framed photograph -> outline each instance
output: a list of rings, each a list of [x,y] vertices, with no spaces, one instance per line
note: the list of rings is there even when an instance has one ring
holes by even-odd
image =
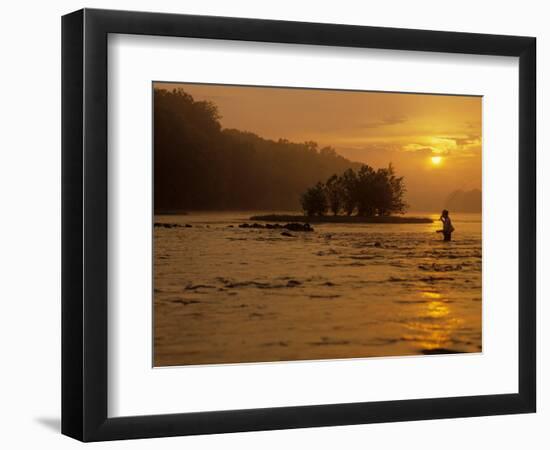
[[[63,17],[62,24],[62,433],[83,441],[93,441],[536,412],[536,402],[536,194],[536,39],[523,37],[232,18],[83,9]]]

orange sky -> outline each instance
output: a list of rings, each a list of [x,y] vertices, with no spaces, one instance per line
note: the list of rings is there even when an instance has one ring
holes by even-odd
[[[285,138],[294,142],[315,141],[321,146],[331,146],[348,159],[365,163],[377,168],[392,162],[398,174],[404,175],[408,191],[407,200],[413,210],[440,210],[447,195],[457,189],[481,189],[481,131],[482,97],[304,89],[266,88],[178,83],[155,83],[155,87],[170,88],[181,87],[197,100],[210,100],[219,107],[222,127],[250,131],[269,139]],[[442,157],[436,166],[431,159],[435,154]]]

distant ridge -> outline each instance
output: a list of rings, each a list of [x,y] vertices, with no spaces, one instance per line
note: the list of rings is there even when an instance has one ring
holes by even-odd
[[[211,210],[291,210],[300,206],[300,197],[305,190],[319,181],[349,169],[359,170],[361,164],[342,157],[331,147],[320,147],[314,142],[295,143],[284,139],[275,140],[267,139],[246,131],[222,128],[219,113],[215,104],[207,101],[196,101],[182,89],[174,91],[155,89],[154,98],[154,199],[155,213],[162,214],[184,211]]]
[[[478,189],[474,189],[469,191],[458,190],[451,193],[447,198],[444,207],[452,212],[460,212],[481,213],[482,209],[482,192]]]

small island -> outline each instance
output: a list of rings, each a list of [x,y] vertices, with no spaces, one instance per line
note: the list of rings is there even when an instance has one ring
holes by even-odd
[[[432,223],[433,219],[422,217],[406,217],[402,216],[406,211],[407,205],[404,201],[405,187],[402,177],[397,177],[391,162],[388,167],[376,170],[367,165],[362,165],[356,173],[353,169],[348,169],[341,175],[334,174],[324,183],[320,182],[303,192],[300,201],[304,215],[284,215],[276,214],[252,216],[250,220],[274,222],[338,223],[410,224]],[[327,215],[329,209],[332,215]]]
[[[425,217],[386,216],[359,216],[355,215],[351,216],[320,216],[290,215],[272,214],[270,215],[259,215],[250,217],[250,220],[268,222],[285,222],[320,223],[357,223],[392,224],[420,224],[433,223],[432,219]]]

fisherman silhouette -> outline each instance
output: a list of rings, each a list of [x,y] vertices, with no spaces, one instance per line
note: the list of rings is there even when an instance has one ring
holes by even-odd
[[[451,235],[454,230],[451,220],[449,216],[449,211],[445,209],[441,212],[440,221],[442,221],[443,225],[443,229],[439,230],[437,230],[438,233],[442,233],[443,235],[443,240],[446,241],[451,241]]]

